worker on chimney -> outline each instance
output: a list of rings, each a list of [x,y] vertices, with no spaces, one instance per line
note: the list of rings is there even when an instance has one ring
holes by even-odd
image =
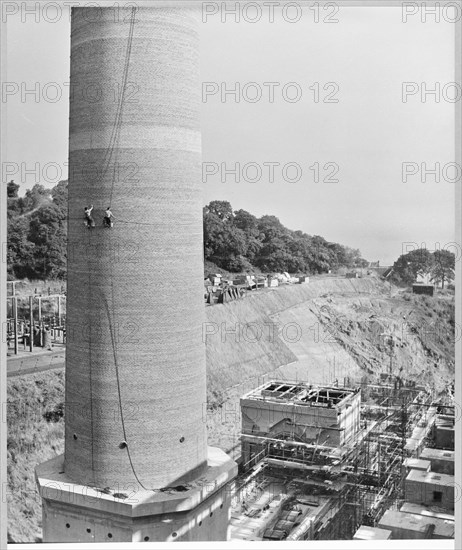
[[[110,206],[108,206],[105,212],[105,215],[103,221],[103,225],[110,228],[113,227],[113,215],[110,209]]]
[[[89,206],[88,208],[88,206],[84,207],[85,217],[86,218],[85,222],[87,226],[89,229],[93,227],[95,227],[95,223],[91,213],[93,209],[93,205]]]

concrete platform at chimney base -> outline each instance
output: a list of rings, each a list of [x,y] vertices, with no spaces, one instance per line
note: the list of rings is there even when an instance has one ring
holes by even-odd
[[[227,540],[230,520],[231,482],[237,474],[237,464],[219,448],[208,447],[207,468],[203,475],[187,485],[188,491],[162,491],[144,490],[135,483],[130,486],[113,488],[106,492],[99,488],[77,484],[67,477],[63,471],[64,456],[60,455],[36,467],[36,480],[42,500],[43,542],[95,542],[196,541]],[[114,496],[123,493],[125,498]]]

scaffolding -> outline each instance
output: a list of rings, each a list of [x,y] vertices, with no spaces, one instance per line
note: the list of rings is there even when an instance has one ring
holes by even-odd
[[[303,441],[297,433],[297,421],[294,414],[292,421],[280,433],[266,435],[241,433],[241,441],[252,442],[257,450],[242,467],[262,465],[270,475],[298,482],[301,491],[309,485],[311,494],[317,493],[329,496],[330,504],[328,511],[316,520],[306,521],[305,532],[299,524],[296,533],[297,539],[342,540],[350,539],[361,524],[376,526],[385,510],[399,507],[404,498],[405,459],[418,454],[430,432],[436,411],[432,395],[424,388],[389,375],[384,383],[367,384],[370,402],[361,405],[361,417],[353,438],[341,446],[330,446],[327,441],[322,444]],[[319,388],[310,388],[312,395],[324,395]],[[296,540],[295,535],[291,533],[290,540]],[[342,392],[342,387],[337,385],[336,390]],[[321,430],[322,426],[313,426]]]

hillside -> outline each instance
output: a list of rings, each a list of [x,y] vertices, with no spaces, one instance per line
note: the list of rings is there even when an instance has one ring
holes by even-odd
[[[36,491],[34,470],[36,465],[64,451],[64,424],[62,410],[64,395],[64,370],[56,370],[33,375],[27,375],[8,379],[8,406],[7,410],[8,428],[7,448],[8,498],[8,534],[10,542],[38,542],[41,538],[41,499]]]
[[[209,444],[219,446],[234,456],[239,454],[239,431],[240,427],[239,396],[273,377],[291,380],[307,380],[313,383],[330,384],[337,380],[350,383],[373,383],[391,368],[394,373],[432,388],[436,398],[447,396],[454,379],[454,295],[446,291],[431,297],[414,295],[373,278],[356,279],[320,278],[307,284],[283,287],[249,295],[246,299],[206,308],[207,317],[206,338],[208,397],[207,421]],[[35,490],[34,465],[63,452],[63,431],[62,404],[64,397],[64,372],[58,370],[8,379],[8,422],[9,534],[12,540],[19,542],[35,541],[40,535],[41,505]],[[391,348],[384,334],[391,334],[395,345]]]

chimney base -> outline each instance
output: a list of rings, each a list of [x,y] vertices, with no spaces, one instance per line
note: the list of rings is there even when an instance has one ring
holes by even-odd
[[[63,471],[63,455],[58,456],[36,467],[36,479],[42,502],[43,542],[49,543],[82,542],[213,541],[227,540],[230,521],[231,482],[237,473],[237,464],[219,448],[208,447],[207,469],[202,476],[184,486],[179,485],[172,489],[153,491],[144,490],[135,484],[125,487],[107,489],[80,485],[69,479]]]

